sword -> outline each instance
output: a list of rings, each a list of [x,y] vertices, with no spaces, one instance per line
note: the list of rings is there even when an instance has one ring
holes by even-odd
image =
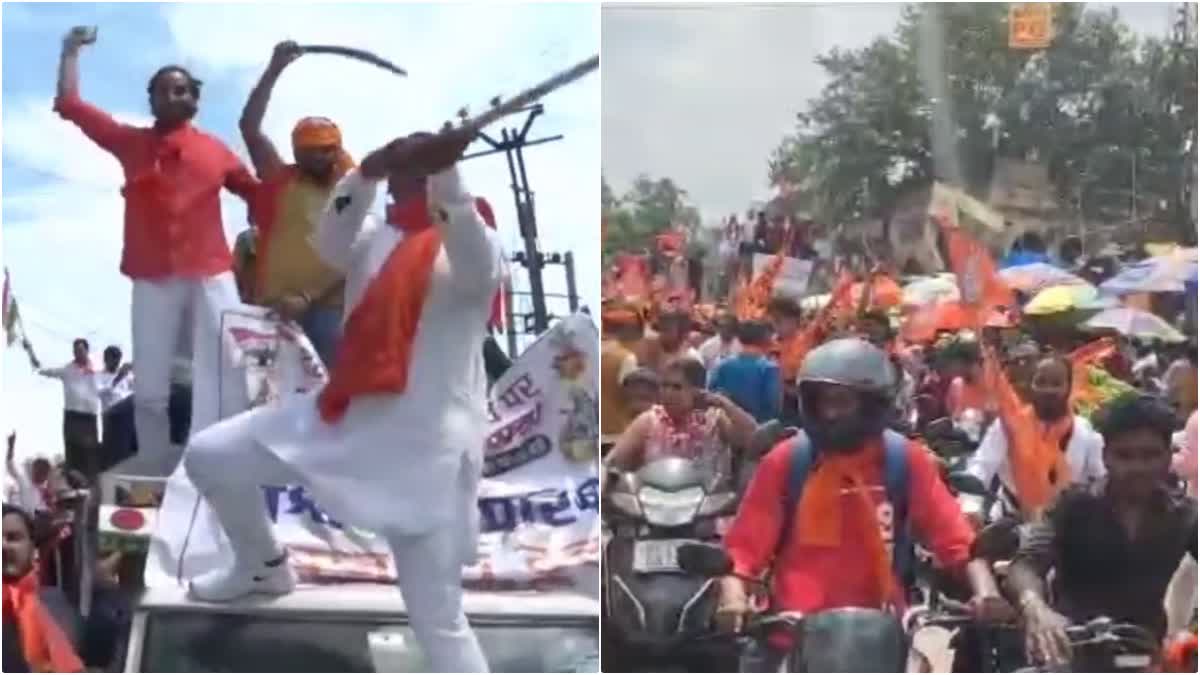
[[[465,107],[458,112],[462,127],[478,131],[502,118],[516,113],[552,92],[585,76],[599,67],[599,55],[597,54],[561,72],[507,100],[496,97],[491,100],[491,109],[473,118],[469,117]],[[453,126],[450,122],[446,122],[443,129],[449,129]]]
[[[330,45],[304,45],[299,47],[299,53],[304,54],[333,54],[365,62],[387,70],[401,76],[407,76],[407,72],[403,69],[371,52],[355,48]]]

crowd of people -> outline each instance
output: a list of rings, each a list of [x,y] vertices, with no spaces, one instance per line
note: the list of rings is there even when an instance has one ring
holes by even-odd
[[[720,539],[734,567],[721,581],[716,621],[723,630],[737,632],[765,593],[770,609],[813,613],[840,607],[906,607],[915,581],[895,563],[917,543],[931,553],[938,568],[952,572],[980,621],[1019,622],[1025,632],[1030,663],[1063,664],[1068,657],[1067,626],[1102,616],[1144,627],[1159,639],[1195,628],[1196,579],[1197,349],[1195,333],[1179,344],[1073,330],[1048,337],[1019,312],[1021,298],[1006,306],[979,303],[978,320],[968,329],[937,330],[914,340],[905,327],[910,315],[874,297],[871,288],[899,284],[882,264],[864,275],[842,274],[824,306],[810,311],[795,297],[736,297],[712,307],[681,308],[611,293],[603,311],[601,406],[609,473],[632,471],[663,457],[683,457],[727,473],[750,463],[753,475],[740,496],[740,507]],[[1006,518],[1020,535],[1004,576],[976,550],[980,527]],[[972,476],[996,498],[988,513],[966,513],[947,480],[954,470]],[[790,463],[796,461],[798,436],[816,457],[793,515],[785,505]],[[749,455],[747,440],[757,427],[774,420],[800,430],[758,458]],[[774,671],[788,648],[770,639],[741,654],[746,672]],[[885,488],[895,439],[907,466],[907,495],[895,497]],[[946,427],[958,443],[942,443]],[[1066,265],[1043,255],[1037,262]]]

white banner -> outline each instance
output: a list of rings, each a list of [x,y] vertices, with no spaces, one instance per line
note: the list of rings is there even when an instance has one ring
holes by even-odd
[[[598,334],[589,316],[579,313],[557,324],[530,346],[493,387],[489,398],[492,418],[478,503],[482,526],[478,564],[464,570],[464,584],[476,588],[568,588],[595,596],[600,534],[598,462]],[[343,526],[314,503],[302,486],[264,485],[264,503],[280,541],[288,546],[291,560],[304,583],[363,581],[386,583],[394,582],[394,566],[385,540],[371,533]],[[177,585],[183,578],[232,561],[228,542],[181,468],[170,479],[144,576],[148,586]],[[309,389],[318,379],[308,341],[257,323],[262,317],[229,313],[224,330],[242,349],[238,359],[259,364],[246,377],[252,400],[263,401]]]
[[[789,257],[785,257],[779,276],[776,278],[773,291],[774,296],[786,297],[799,300],[805,296],[813,268],[813,261]],[[762,271],[775,256],[771,254],[755,253],[753,257],[753,278],[758,278]]]

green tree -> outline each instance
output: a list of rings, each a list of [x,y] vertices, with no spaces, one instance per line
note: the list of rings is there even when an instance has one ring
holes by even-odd
[[[676,225],[683,225],[693,232],[701,224],[698,210],[688,202],[686,191],[669,178],[653,178],[641,174],[636,178],[628,191],[619,200],[607,182],[602,179],[602,214],[606,223],[606,232],[603,250],[606,258],[617,252],[651,250],[654,246],[654,237]]]
[[[1182,186],[1196,129],[1195,88],[1196,50],[1184,40],[1138,42],[1116,12],[1085,11],[1081,4],[1055,5],[1056,37],[1049,49],[1032,53],[1008,48],[1007,4],[997,3],[907,5],[894,34],[855,51],[835,49],[817,59],[830,81],[799,116],[796,131],[784,138],[767,162],[770,181],[802,186],[819,217],[837,222],[885,212],[899,196],[936,179],[958,184],[977,196],[985,196],[997,158],[1038,159],[1046,163],[1062,203],[1078,208],[1082,217],[1109,220],[1129,217],[1136,173],[1139,214],[1145,215],[1165,202],[1174,218],[1187,213],[1190,194]]]

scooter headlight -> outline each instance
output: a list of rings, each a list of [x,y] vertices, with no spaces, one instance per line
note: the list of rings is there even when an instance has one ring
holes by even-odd
[[[670,492],[647,486],[642,488],[638,494],[645,520],[652,525],[667,527],[673,527],[686,524],[692,520],[705,496],[704,488],[697,486],[674,492]]]

